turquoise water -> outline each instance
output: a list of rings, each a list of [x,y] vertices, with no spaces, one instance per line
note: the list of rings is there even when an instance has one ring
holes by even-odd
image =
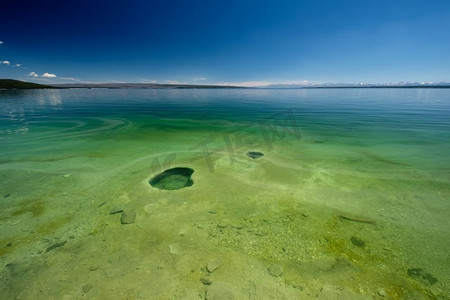
[[[417,299],[450,298],[450,209],[450,89],[266,89],[152,89],[148,90],[74,89],[59,90],[0,91],[0,230],[1,294],[8,298],[34,299],[38,298],[153,299],[296,299],[300,298],[351,299]],[[160,190],[149,185],[150,179],[172,166],[193,168],[193,185],[179,190]],[[137,214],[133,224],[121,224],[121,213],[109,214],[113,209]],[[265,155],[257,160],[245,156],[248,151],[260,151]],[[215,263],[219,268],[205,267]]]

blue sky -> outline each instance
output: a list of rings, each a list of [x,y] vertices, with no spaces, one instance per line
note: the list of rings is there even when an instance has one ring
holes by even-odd
[[[354,82],[381,83],[405,81],[450,81],[450,1],[396,1],[304,0],[252,1],[205,1],[201,0],[181,1],[113,1],[88,1],[2,0],[0,8],[0,78],[12,78],[40,82],[156,82],[160,83],[177,82],[202,84],[213,83],[226,83],[254,85],[269,83],[294,83]]]

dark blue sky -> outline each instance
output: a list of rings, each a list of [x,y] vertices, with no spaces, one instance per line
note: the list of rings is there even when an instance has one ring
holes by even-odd
[[[12,78],[37,81],[69,82],[73,79],[84,81],[109,82],[113,81],[142,82],[156,81],[162,83],[174,81],[190,83],[295,82],[309,81],[317,83],[330,82],[362,82],[379,83],[405,81],[450,81],[450,1],[411,1],[380,0],[368,1],[330,0],[226,1],[202,0],[180,1],[112,1],[68,1],[33,1],[1,0],[0,12],[0,78]]]

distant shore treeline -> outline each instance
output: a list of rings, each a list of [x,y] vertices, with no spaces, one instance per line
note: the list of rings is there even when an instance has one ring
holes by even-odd
[[[22,81],[10,79],[0,79],[0,89],[57,89],[80,88],[95,88],[118,89],[164,89],[168,88],[175,89],[196,89],[194,88],[210,89],[246,88],[250,87],[217,85],[202,85],[180,84],[167,84],[145,83],[73,83],[51,84],[46,85]],[[388,85],[337,85],[311,85],[301,86],[281,85],[277,85],[261,87],[254,87],[252,88],[267,89],[320,89],[343,88],[450,88],[450,84],[422,84]]]
[[[39,84],[21,81],[17,80],[9,79],[0,79],[0,89],[40,89],[53,88],[52,86]]]

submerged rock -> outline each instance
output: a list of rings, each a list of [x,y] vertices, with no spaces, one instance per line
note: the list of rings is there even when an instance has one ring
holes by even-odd
[[[207,264],[206,268],[209,273],[211,273],[218,269],[221,265],[221,260],[217,259],[211,259]]]
[[[431,274],[426,272],[422,269],[418,268],[410,268],[412,269],[408,269],[407,272],[408,276],[409,276],[422,282],[425,284],[430,285],[434,285],[438,280]]]
[[[354,245],[358,247],[364,247],[365,245],[365,241],[356,237],[351,237],[350,240],[352,243]]]
[[[66,244],[67,241],[62,241],[64,242],[59,242],[52,245],[47,248],[45,252],[48,252],[60,247],[61,247]]]
[[[277,277],[281,276],[283,272],[283,269],[281,265],[275,264],[273,264],[269,266],[268,269],[270,275]]]
[[[245,226],[244,224],[240,223],[237,223],[230,225],[234,228],[239,230],[244,228]]]
[[[219,228],[227,228],[228,224],[224,222],[222,222],[217,225]]]
[[[111,210],[109,214],[111,215],[114,214],[118,213],[122,213],[124,210],[123,208],[119,207],[115,206],[117,207],[115,207]]]
[[[172,254],[176,255],[179,254],[180,250],[180,247],[178,243],[173,243],[168,246],[169,250],[169,253]]]
[[[83,286],[82,289],[83,293],[87,293],[92,289],[93,285],[91,284],[87,284]]]
[[[136,212],[134,211],[124,211],[121,216],[121,223],[124,224],[131,224],[135,222],[136,216]]]
[[[164,190],[177,190],[182,188],[189,187],[193,185],[193,181],[191,177],[194,171],[193,169],[184,167],[175,167],[177,168],[168,169],[152,178],[148,183],[153,187]]]
[[[246,154],[246,155],[251,158],[253,159],[257,159],[265,155],[261,152],[251,151]]]
[[[211,285],[212,283],[212,281],[210,279],[203,277],[199,279],[201,280],[200,281],[205,285]]]

